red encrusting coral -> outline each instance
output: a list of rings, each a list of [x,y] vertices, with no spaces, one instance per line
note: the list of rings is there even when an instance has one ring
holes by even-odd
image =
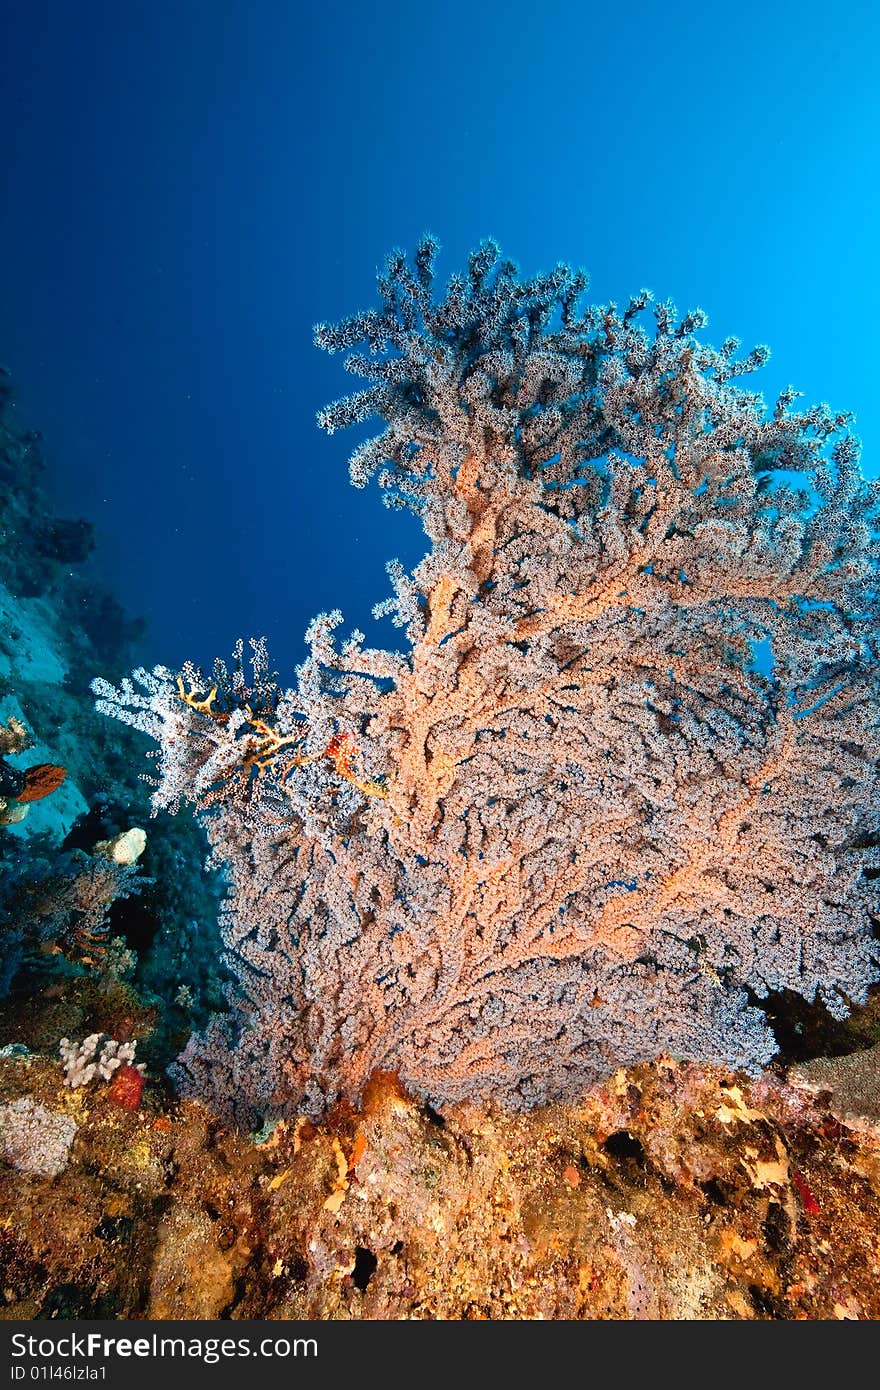
[[[812,1192],[802,1175],[796,1169],[792,1175],[793,1181],[798,1193],[805,1211],[811,1215],[818,1215],[821,1209]]]
[[[108,1090],[108,1094],[111,1100],[122,1109],[134,1111],[139,1108],[145,1083],[145,1076],[137,1067],[124,1063],[116,1072]]]

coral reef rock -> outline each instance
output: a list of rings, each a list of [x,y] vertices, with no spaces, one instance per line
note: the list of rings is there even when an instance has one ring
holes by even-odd
[[[396,1319],[874,1319],[880,1317],[880,1125],[850,1124],[831,1113],[823,1098],[769,1073],[758,1082],[716,1067],[662,1060],[618,1072],[578,1102],[513,1113],[461,1103],[438,1112],[407,1093],[393,1075],[377,1074],[368,1083],[360,1110],[340,1104],[320,1123],[282,1120],[249,1137],[224,1128],[196,1101],[173,1107],[149,1083],[137,1112],[113,1105],[109,1086],[70,1091],[59,1064],[36,1055],[0,1057],[0,1087],[14,1110],[26,1096],[32,1117],[63,1114],[77,1130],[69,1161],[54,1177],[9,1169],[0,1179],[0,1278],[6,1318],[57,1317]]]

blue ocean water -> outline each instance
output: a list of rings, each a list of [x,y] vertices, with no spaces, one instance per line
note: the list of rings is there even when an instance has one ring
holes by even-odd
[[[757,380],[770,400],[786,384],[856,415],[869,475],[880,471],[874,327],[880,308],[874,275],[878,138],[875,84],[880,23],[874,6],[744,1],[725,9],[679,1],[607,7],[567,0],[422,6],[335,0],[315,7],[277,0],[130,0],[126,2],[34,0],[6,12],[0,108],[5,136],[5,193],[0,210],[0,356],[17,379],[20,415],[43,430],[58,508],[97,523],[99,569],[130,612],[149,619],[142,660],[209,662],[242,635],[264,634],[285,678],[303,654],[303,632],[316,610],[333,608],[387,644],[392,631],[372,627],[370,608],[389,592],[383,566],[392,555],[412,563],[423,551],[417,523],[347,486],[348,439],[320,435],[314,412],[339,392],[338,365],[312,348],[311,325],[369,306],[383,254],[431,229],[442,241],[441,274],[459,268],[472,245],[492,234],[529,275],[564,259],[589,269],[593,298],[623,300],[642,286],[710,314],[709,338],[770,343],[774,357]]]

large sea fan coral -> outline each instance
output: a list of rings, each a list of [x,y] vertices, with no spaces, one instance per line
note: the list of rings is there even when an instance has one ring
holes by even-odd
[[[434,1100],[491,1096],[519,1106],[572,1095],[612,1067],[659,1053],[758,1066],[776,1044],[756,1001],[787,988],[844,1015],[876,977],[877,663],[878,486],[860,477],[856,440],[826,406],[797,412],[789,390],[772,411],[735,381],[766,358],[762,348],[739,360],[733,338],[714,351],[695,337],[705,319],[639,295],[627,306],[578,307],[586,281],[565,267],[528,282],[487,242],[437,298],[430,238],[412,262],[394,253],[380,282],[381,308],[315,331],[319,346],[351,352],[345,366],[371,384],[321,414],[328,431],[379,415],[385,429],[354,451],[351,477],[360,486],[377,470],[387,503],[415,510],[432,547],[411,575],[391,564],[396,598],[383,606],[409,638],[404,653],[365,649],[361,633],[337,646],[338,613],[316,619],[296,691],[277,686],[260,643],[247,676],[240,649],[233,669],[140,672],[119,690],[96,681],[99,707],[150,732],[160,744],[156,805],[193,800],[229,877],[224,936],[238,983],[234,1016],[191,1041],[177,1072],[183,1083],[244,1116],[301,1109],[315,1113],[340,1094],[355,1098],[372,1069],[391,1069]]]

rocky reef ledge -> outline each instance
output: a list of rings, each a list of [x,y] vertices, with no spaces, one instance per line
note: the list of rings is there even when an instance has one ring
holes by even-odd
[[[669,1059],[619,1072],[577,1104],[514,1114],[462,1105],[438,1113],[404,1092],[391,1075],[373,1077],[359,1111],[341,1107],[318,1126],[301,1119],[247,1137],[224,1129],[197,1103],[174,1104],[150,1083],[132,1099],[114,1080],[71,1089],[58,1062],[18,1046],[0,1058],[0,1137],[8,1165],[0,1180],[0,1284],[3,1318],[458,1319],[872,1319],[880,1317],[880,1124],[849,1107],[845,1062],[876,1068],[875,1048],[839,1061],[835,1091],[803,1069],[750,1081],[722,1069],[679,1064]]]

